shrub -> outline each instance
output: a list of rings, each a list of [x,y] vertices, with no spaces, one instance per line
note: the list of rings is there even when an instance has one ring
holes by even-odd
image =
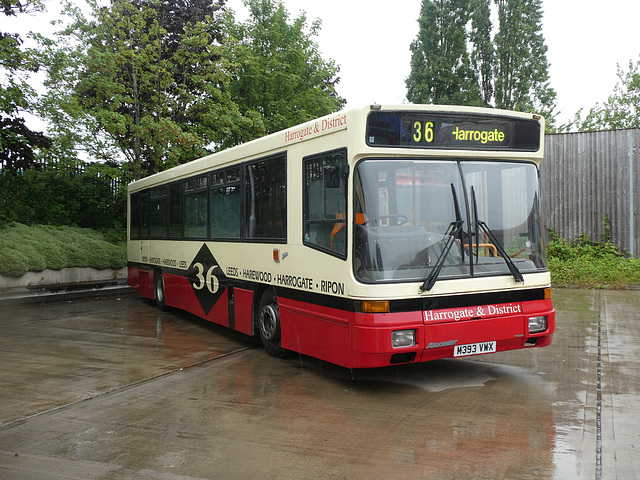
[[[0,250],[0,275],[11,277],[20,277],[28,272],[28,264],[26,256],[16,249],[7,247],[2,247]]]
[[[55,270],[68,267],[89,267],[99,269],[112,268],[117,269],[126,266],[126,246],[124,242],[113,243],[106,240],[105,235],[91,229],[64,226],[60,227],[46,226],[36,226],[30,227],[17,223],[11,223],[0,228],[0,275],[15,277],[21,276],[28,271],[41,271],[45,268]]]
[[[559,287],[570,286],[584,288],[623,288],[633,284],[640,284],[640,260],[633,258],[627,258],[608,240],[601,242],[593,242],[587,235],[583,234],[571,242],[561,238],[551,231],[552,240],[547,247],[547,253],[553,285]]]

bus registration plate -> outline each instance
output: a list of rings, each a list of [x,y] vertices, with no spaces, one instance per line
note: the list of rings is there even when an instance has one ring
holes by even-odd
[[[483,354],[496,352],[496,341],[492,341],[490,342],[486,342],[471,344],[458,345],[454,347],[454,357]]]

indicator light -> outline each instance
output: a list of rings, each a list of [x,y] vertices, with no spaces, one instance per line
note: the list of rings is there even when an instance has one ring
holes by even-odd
[[[389,313],[389,301],[362,301],[362,311],[365,313]]]

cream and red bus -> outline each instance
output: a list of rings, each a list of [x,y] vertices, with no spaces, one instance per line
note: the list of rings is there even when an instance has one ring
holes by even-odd
[[[142,295],[155,300],[159,308],[174,307],[245,334],[259,337],[268,353],[279,357],[293,351],[350,368],[378,367],[550,345],[556,327],[540,214],[539,166],[543,159],[544,120],[540,116],[492,109],[429,105],[371,106],[336,113],[187,163],[129,184],[128,283]]]

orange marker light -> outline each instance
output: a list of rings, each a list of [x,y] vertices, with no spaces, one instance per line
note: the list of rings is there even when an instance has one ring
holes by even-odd
[[[389,301],[362,301],[362,309],[364,313],[389,313]]]

